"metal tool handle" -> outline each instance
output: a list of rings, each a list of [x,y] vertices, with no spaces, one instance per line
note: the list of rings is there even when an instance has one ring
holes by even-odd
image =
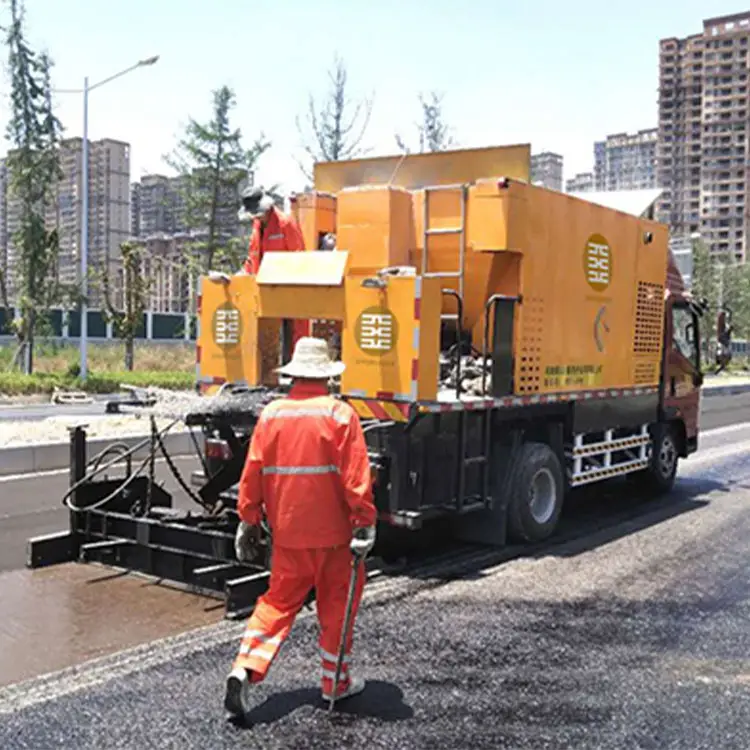
[[[329,707],[329,713],[333,710],[337,696],[338,686],[351,619],[355,592],[359,574],[360,566],[366,555],[361,555],[353,554],[352,559],[352,569],[350,580],[349,589],[345,613],[344,621],[341,633],[339,649],[334,677],[333,686]]]

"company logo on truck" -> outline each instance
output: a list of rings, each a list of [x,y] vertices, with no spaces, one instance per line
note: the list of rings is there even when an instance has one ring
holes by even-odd
[[[357,320],[355,328],[355,339],[358,346],[364,353],[371,355],[383,355],[393,350],[397,343],[398,331],[398,325],[395,317],[389,309],[381,307],[371,307],[362,311]]]
[[[612,279],[612,253],[608,241],[600,234],[592,234],[586,244],[584,255],[584,268],[588,284],[594,291],[599,292],[606,290]]]
[[[239,345],[241,335],[241,317],[239,309],[230,304],[225,304],[215,310],[212,322],[212,327],[214,343],[218,346],[227,348]]]

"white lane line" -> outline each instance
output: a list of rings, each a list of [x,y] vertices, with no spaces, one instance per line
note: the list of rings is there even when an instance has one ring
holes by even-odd
[[[741,423],[733,424],[715,428],[704,430],[699,432],[699,441],[701,436],[711,436],[725,434],[750,428],[750,422],[743,422]]]

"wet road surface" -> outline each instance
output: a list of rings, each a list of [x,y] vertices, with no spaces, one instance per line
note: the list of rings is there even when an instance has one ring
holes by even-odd
[[[581,494],[568,510],[556,542],[501,564],[502,553],[483,553],[489,561],[464,575],[381,580],[371,584],[358,622],[354,665],[370,680],[366,691],[330,719],[316,696],[316,627],[311,616],[302,616],[266,682],[255,689],[257,705],[243,726],[225,722],[222,709],[223,681],[237,645],[241,624],[223,622],[202,632],[146,645],[81,668],[0,691],[0,748],[337,748],[359,746],[375,748],[698,748],[747,750],[750,708],[750,426],[742,425],[705,434],[701,454],[684,463],[675,492],[660,501],[637,500],[626,485],[593,495]]]
[[[68,529],[68,512],[61,502],[69,486],[69,477],[66,469],[34,476],[0,477],[0,572],[23,568],[26,558],[26,540],[31,537]],[[197,508],[180,488],[162,459],[156,463],[156,477],[158,482],[164,482],[164,488],[172,493],[177,507]],[[175,464],[185,480],[189,482],[191,471],[200,467],[199,460],[193,456],[175,457]],[[123,468],[114,467],[108,473],[111,478],[123,476]]]

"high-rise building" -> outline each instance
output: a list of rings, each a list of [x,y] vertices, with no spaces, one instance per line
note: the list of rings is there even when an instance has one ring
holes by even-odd
[[[93,279],[106,269],[116,278],[120,255],[119,246],[130,236],[129,207],[130,154],[129,144],[109,139],[89,142],[89,202],[88,265]],[[82,226],[82,138],[73,138],[62,141],[60,151],[61,178],[54,189],[54,199],[46,212],[47,227],[57,227],[59,234],[59,247],[58,276],[61,283],[74,285],[80,281],[80,242]],[[21,205],[8,189],[6,229],[7,261],[10,271],[11,289],[15,289],[14,269],[16,265],[17,252],[12,237],[19,226]],[[89,299],[91,304],[98,304],[101,300],[98,284],[89,284]]]
[[[187,188],[184,176],[168,177],[160,175],[147,175],[131,187],[131,231],[133,236],[143,238],[158,234],[179,234],[191,231],[200,233],[207,230],[207,226],[193,226],[196,222],[187,216],[186,201],[186,192]],[[242,230],[237,214],[240,205],[238,191],[228,185],[219,194],[219,206],[216,218],[217,231],[220,236],[229,237],[241,236]],[[206,191],[210,183],[210,179],[206,178]]]
[[[571,193],[590,192],[594,190],[594,176],[592,172],[585,172],[577,174],[572,178],[566,181],[566,192]]]
[[[658,136],[658,128],[637,131],[635,134],[621,133],[606,136],[605,140],[594,143],[594,189],[598,191],[609,191],[651,189],[656,187],[656,152]]]
[[[666,190],[658,208],[659,219],[670,225],[674,235],[687,236],[698,231],[713,253],[731,253],[738,259],[745,259],[747,252],[748,211],[747,195],[750,184],[750,151],[748,145],[750,130],[748,91],[750,32],[750,12],[708,19],[703,22],[703,32],[683,39],[669,38],[660,41],[658,165],[658,184]]]
[[[131,231],[134,237],[147,237],[159,233],[176,234],[187,230],[185,215],[183,189],[183,179],[179,177],[173,178],[155,174],[143,176],[139,183],[133,184],[131,191]]]
[[[542,152],[531,156],[531,182],[553,190],[562,191],[563,187],[563,159],[562,155],[550,152]]]

